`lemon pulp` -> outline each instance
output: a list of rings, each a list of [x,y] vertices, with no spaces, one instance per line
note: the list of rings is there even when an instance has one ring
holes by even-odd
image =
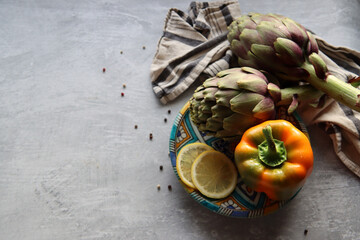
[[[185,146],[181,149],[177,157],[176,162],[176,168],[179,176],[183,183],[192,188],[196,188],[192,181],[191,174],[191,168],[193,163],[198,156],[205,151],[212,150],[214,149],[208,145],[204,143],[196,142],[197,143],[192,143]]]
[[[192,165],[191,172],[192,181],[196,188],[204,195],[210,198],[220,199],[226,197],[232,193],[236,186],[237,180],[237,171],[235,166],[233,162],[224,154],[218,151],[212,150],[208,150],[210,151],[205,151],[198,156]]]

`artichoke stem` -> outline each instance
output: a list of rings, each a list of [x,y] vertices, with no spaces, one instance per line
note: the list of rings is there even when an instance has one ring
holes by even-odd
[[[304,85],[300,86],[290,87],[282,89],[281,90],[281,97],[280,101],[275,104],[279,106],[282,105],[289,105],[292,103],[294,94],[295,95],[297,95],[298,101],[301,102],[315,102],[319,100],[321,96],[325,93],[317,89],[310,85]]]
[[[356,111],[360,112],[360,90],[352,86],[352,85],[341,80],[332,75],[328,75],[323,79],[318,78],[316,74],[315,70],[312,64],[307,61],[300,67],[304,69],[309,73],[309,77],[305,79],[314,87],[325,93],[332,98],[341,103]]]

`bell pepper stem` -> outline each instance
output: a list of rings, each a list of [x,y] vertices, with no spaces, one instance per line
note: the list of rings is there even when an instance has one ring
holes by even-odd
[[[263,133],[267,142],[268,146],[268,153],[272,155],[275,154],[276,154],[276,147],[272,133],[272,129],[270,125],[268,125],[263,129]]]
[[[283,142],[279,140],[273,138],[271,125],[267,125],[267,126],[263,128],[263,132],[265,139],[258,147],[259,153],[258,157],[264,164],[271,167],[275,167],[280,165],[287,160],[287,156],[286,149]]]

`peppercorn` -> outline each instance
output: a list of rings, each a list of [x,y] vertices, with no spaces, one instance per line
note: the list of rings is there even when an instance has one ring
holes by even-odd
[[[170,108],[168,111],[168,114],[172,113],[171,112]]]
[[[137,129],[138,127],[138,125],[135,125],[134,128]]]
[[[308,231],[306,228],[304,231],[304,235],[307,235]]]
[[[143,46],[142,49],[145,50],[145,46]]]
[[[120,51],[120,54],[123,54],[123,51]]]
[[[160,189],[160,185],[158,183],[157,188],[159,191]]]
[[[149,135],[149,139],[152,140],[153,138],[153,134],[151,132]]]
[[[168,190],[171,191],[172,190],[172,186],[170,185],[168,185]]]
[[[123,88],[126,88],[126,84],[123,84]]]
[[[167,122],[167,118],[164,118],[164,122],[166,123]]]
[[[160,166],[160,171],[164,170],[163,169],[163,166],[161,164]]]

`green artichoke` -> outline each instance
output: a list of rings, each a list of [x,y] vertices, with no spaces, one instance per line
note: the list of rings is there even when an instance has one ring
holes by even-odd
[[[324,61],[318,54],[318,48],[317,43],[313,35],[302,26],[289,18],[280,15],[270,14],[265,15],[256,13],[243,16],[233,21],[229,27],[228,39],[230,43],[230,48],[238,58],[238,62],[240,66],[247,66],[259,69],[265,70],[282,79],[296,81],[306,81],[329,96],[355,110],[360,112],[360,90],[330,74]]]
[[[277,82],[272,79],[272,82],[261,71],[248,67],[233,68],[219,72],[216,76],[208,79],[200,86],[196,89],[190,101],[190,116],[192,121],[201,131],[205,131],[218,137],[227,140],[237,140],[248,128],[267,120],[275,118],[276,112],[276,106],[283,105],[288,107],[289,113],[293,112],[300,102],[317,103],[323,93],[309,85],[280,89]]]

